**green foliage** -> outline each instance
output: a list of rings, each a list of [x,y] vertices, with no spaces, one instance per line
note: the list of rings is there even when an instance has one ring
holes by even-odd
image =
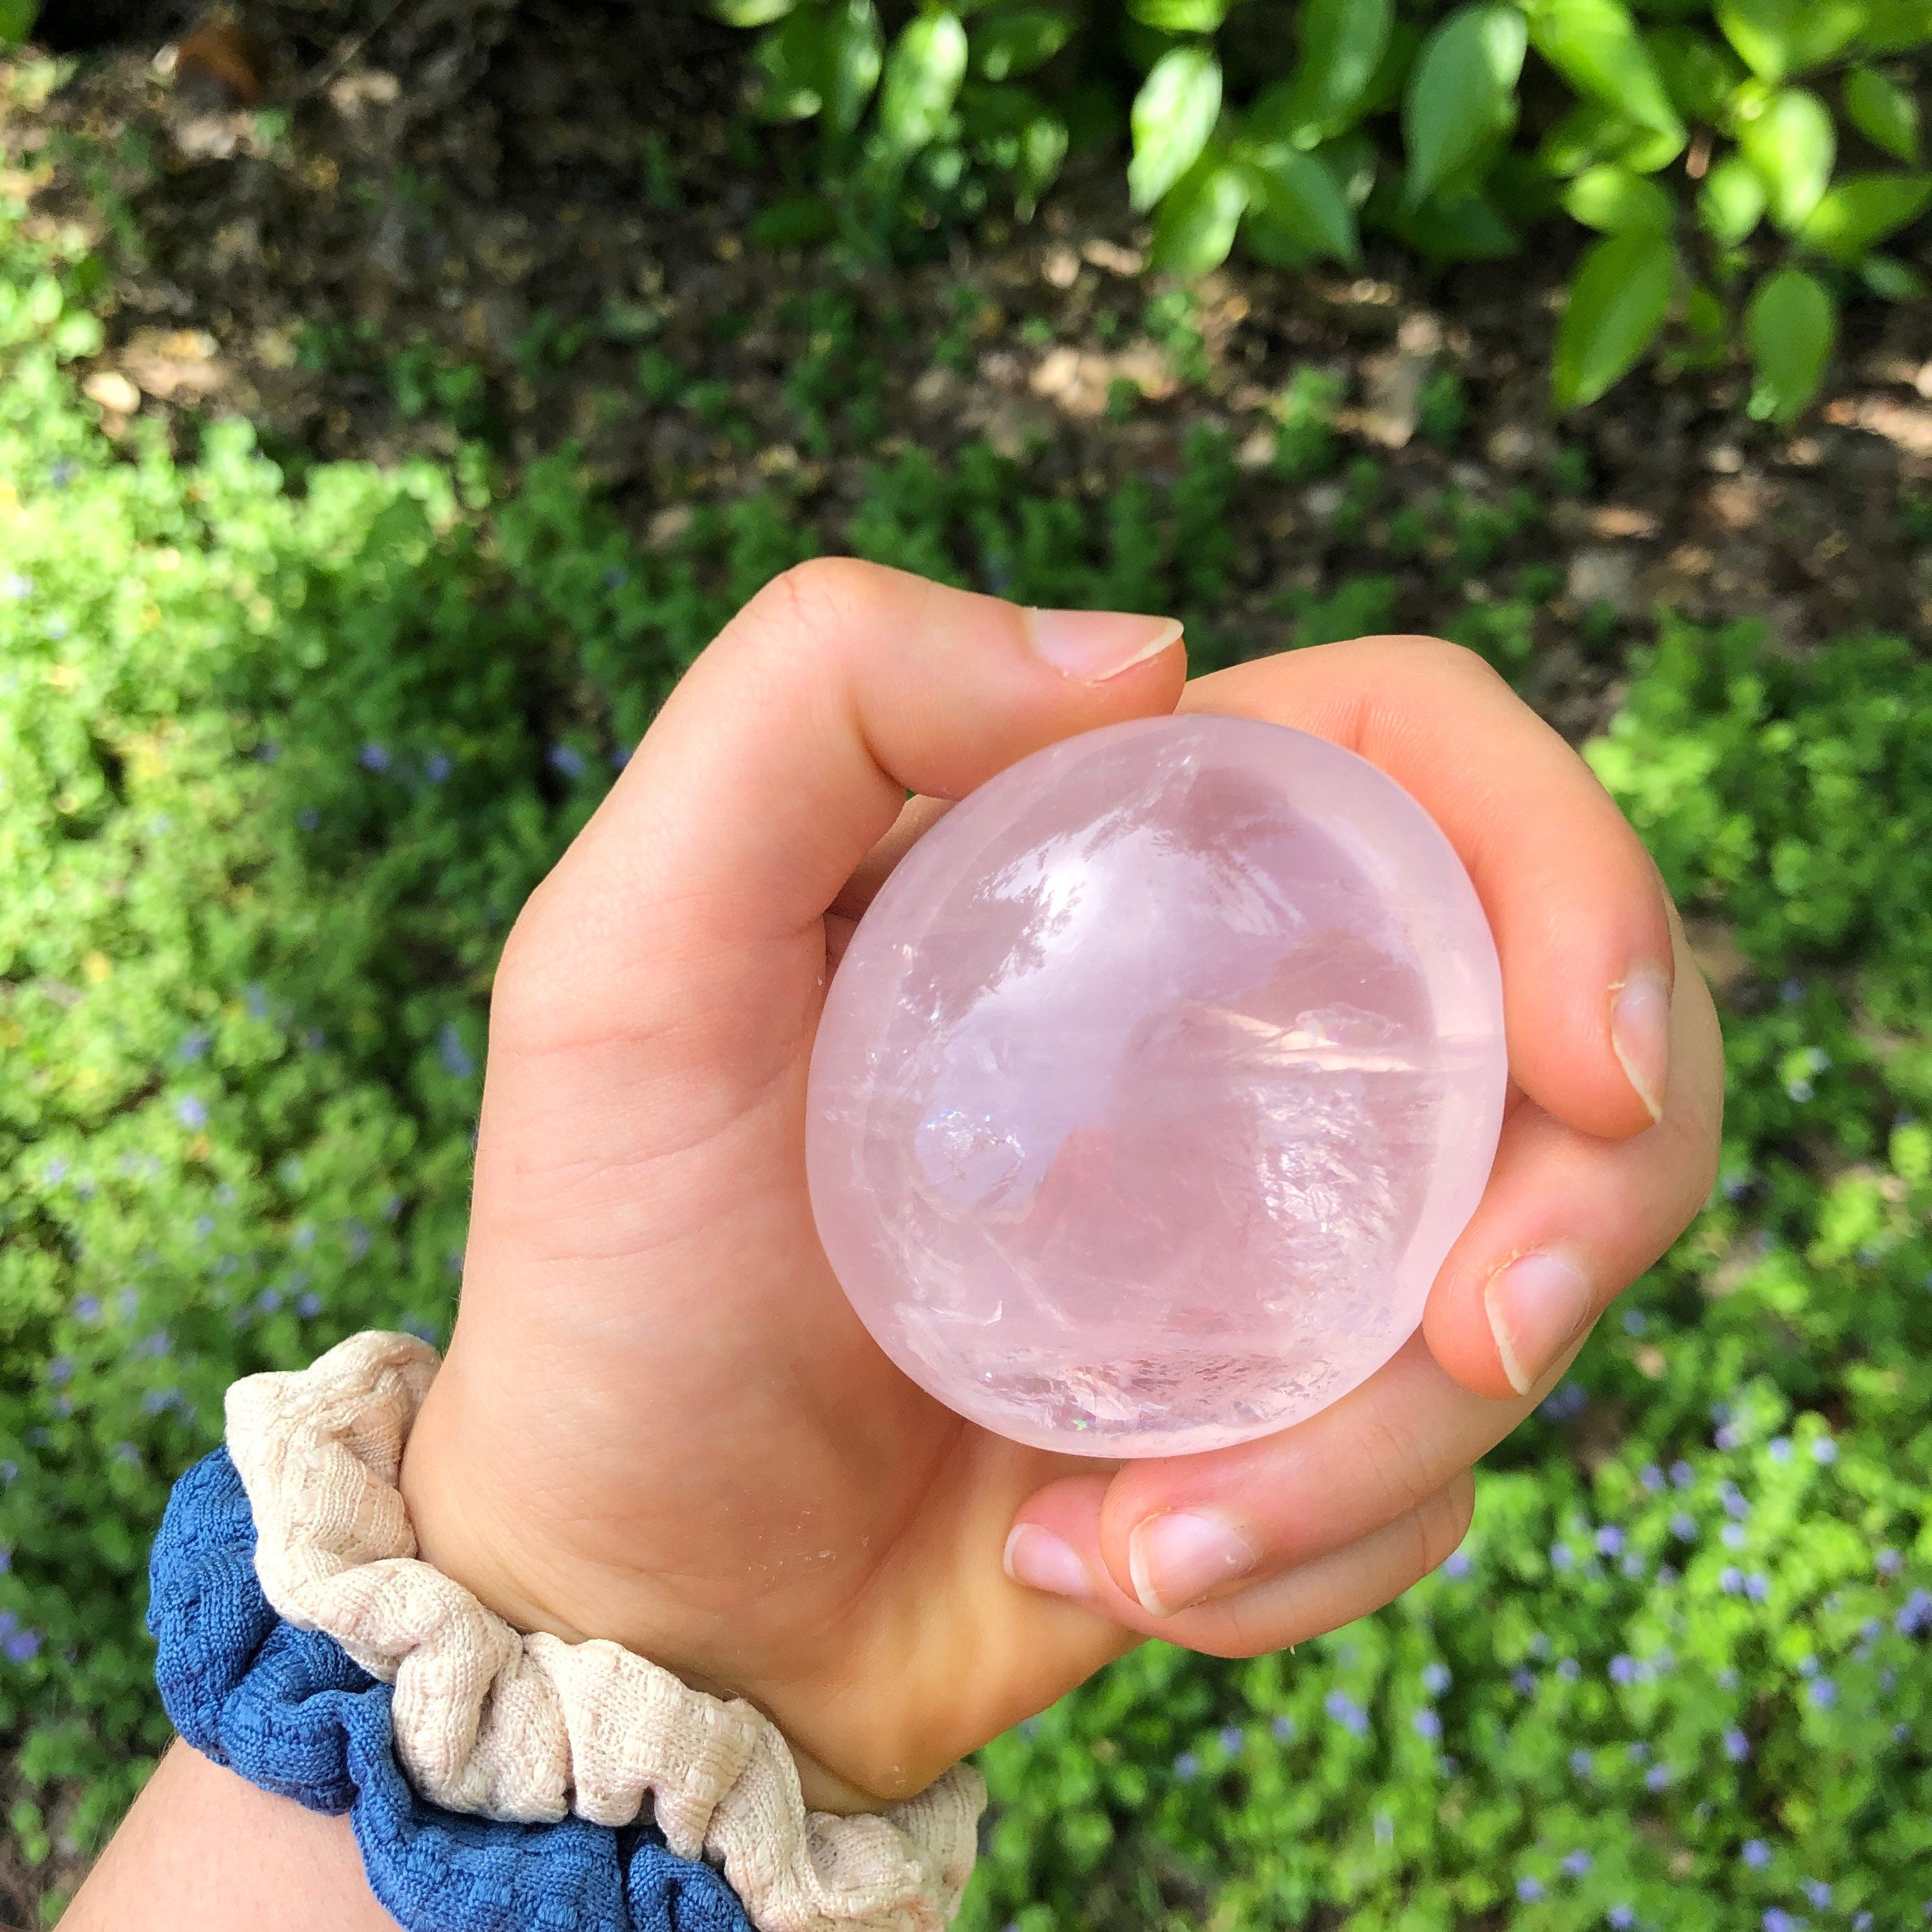
[[[1531,231],[1567,219],[1611,237],[1653,236],[1651,246],[1583,256],[1552,377],[1558,408],[1586,405],[1661,344],[1666,369],[1710,364],[1737,344],[1765,368],[1749,322],[1754,289],[1787,267],[1811,278],[1838,308],[1846,298],[1922,298],[1917,272],[1877,248],[1919,220],[1932,201],[1932,177],[1917,174],[1922,56],[1932,45],[1932,10],[1917,0],[1314,0],[1292,10],[1293,38],[1258,29],[1256,0],[1148,0],[1120,12],[1084,0],[988,0],[922,4],[899,32],[878,110],[862,126],[858,114],[878,72],[879,30],[868,0],[800,0],[762,24],[757,57],[765,112],[779,118],[822,118],[824,170],[887,228],[909,213],[923,226],[988,206],[988,183],[1004,179],[1024,215],[1060,169],[1076,122],[1102,128],[1110,112],[1128,139],[1130,203],[1154,216],[1153,266],[1188,277],[1216,268],[1238,246],[1276,266],[1360,261],[1364,227],[1386,233],[1431,261],[1496,260],[1521,250]],[[1638,264],[1642,285],[1628,301],[1604,302],[1605,260]],[[1786,421],[1814,394],[1826,362],[1795,356],[1811,377],[1802,393],[1780,388],[1776,415]],[[849,44],[860,79],[840,94],[824,77]],[[720,0],[724,17],[747,25],[746,0]]]

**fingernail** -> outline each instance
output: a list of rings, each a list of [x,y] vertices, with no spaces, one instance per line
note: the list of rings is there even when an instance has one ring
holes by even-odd
[[[1594,1304],[1591,1285],[1580,1269],[1568,1258],[1552,1252],[1526,1254],[1504,1264],[1491,1276],[1484,1289],[1485,1305],[1502,1363],[1512,1386],[1520,1395],[1528,1394],[1588,1322]]]
[[[1667,1084],[1671,988],[1669,980],[1659,967],[1647,963],[1635,967],[1615,989],[1610,1021],[1612,1044],[1628,1079],[1655,1121],[1661,1120]]]
[[[1216,1588],[1248,1574],[1258,1559],[1253,1547],[1229,1525],[1213,1516],[1183,1510],[1150,1516],[1136,1526],[1129,1541],[1130,1570],[1136,1594],[1142,1606],[1153,1616],[1166,1618],[1196,1603]]]
[[[1058,1534],[1036,1524],[1020,1524],[1011,1530],[1004,1549],[1004,1566],[1010,1578],[1025,1587],[1067,1598],[1082,1600],[1092,1594],[1085,1568],[1074,1549]]]
[[[1112,612],[1027,609],[1022,614],[1028,639],[1036,654],[1062,674],[1089,684],[1106,681],[1170,647],[1182,636],[1183,624],[1172,618]]]

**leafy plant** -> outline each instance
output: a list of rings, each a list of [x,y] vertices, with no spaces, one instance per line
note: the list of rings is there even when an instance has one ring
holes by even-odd
[[[767,116],[822,120],[830,175],[917,188],[908,205],[928,224],[941,206],[970,212],[986,205],[988,178],[1004,178],[1024,214],[1058,170],[1076,123],[1103,130],[1109,86],[1121,68],[1142,75],[1125,113],[1131,205],[1154,217],[1153,265],[1186,276],[1213,269],[1238,244],[1278,266],[1358,260],[1364,228],[1384,232],[1430,261],[1493,259],[1520,251],[1530,232],[1564,219],[1603,235],[1579,262],[1552,364],[1552,399],[1563,410],[1596,400],[1676,328],[1696,362],[1738,339],[1755,370],[1754,409],[1789,422],[1816,391],[1847,296],[1923,297],[1917,272],[1886,249],[1932,203],[1932,175],[1920,172],[1919,58],[1932,44],[1932,10],[1922,0],[1834,0],[1820,8],[1772,0],[1684,0],[1652,8],[1603,0],[1311,0],[1294,10],[1292,50],[1277,21],[1243,34],[1258,0],[1130,0],[1124,14],[1078,0],[1000,0],[948,7],[925,0],[890,41],[870,0],[716,0],[724,19],[764,28],[755,58]]]

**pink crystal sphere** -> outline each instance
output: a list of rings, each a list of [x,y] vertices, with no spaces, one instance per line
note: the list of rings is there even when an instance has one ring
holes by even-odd
[[[1416,1329],[1433,1276],[1482,1193],[1497,1144],[1507,1080],[1500,978],[1494,944],[1472,883],[1443,833],[1402,788],[1366,761],[1318,737],[1251,720],[1200,716],[1126,723],[1064,740],[1011,766],[953,808],[901,861],[862,920],[830,985],[811,1065],[807,1139],[810,1196],[826,1256],[864,1324],[894,1362],[940,1401],[992,1431],[1040,1448],[1116,1458],[1204,1451],[1283,1429],[1358,1385]]]

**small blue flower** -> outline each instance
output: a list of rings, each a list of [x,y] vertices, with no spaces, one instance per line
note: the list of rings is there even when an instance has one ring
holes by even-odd
[[[0,1486],[9,1486],[17,1479],[20,1473],[19,1464],[10,1460],[0,1460]]]
[[[1654,1493],[1662,1490],[1665,1485],[1666,1478],[1661,1468],[1654,1463],[1645,1465],[1640,1472],[1640,1479],[1644,1489],[1648,1492]]]
[[[1772,1854],[1768,1844],[1761,1839],[1754,1838],[1746,1841],[1742,1849],[1741,1856],[1744,1865],[1753,1870],[1763,1870],[1771,1862]]]
[[[613,770],[620,772],[626,768],[633,754],[632,748],[620,745],[614,748],[609,756],[609,762]]]
[[[1519,1668],[1511,1675],[1511,1684],[1520,1695],[1526,1697],[1534,1695],[1537,1687],[1536,1679],[1530,1671],[1524,1668]]]
[[[1600,1553],[1608,1556],[1616,1556],[1622,1551],[1625,1541],[1624,1532],[1614,1524],[1599,1527],[1595,1535],[1595,1546]]]
[[[76,1300],[74,1312],[77,1319],[91,1324],[98,1321],[102,1316],[102,1305],[98,1298],[92,1294],[84,1294]]]
[[[0,1544],[0,1574],[8,1574],[11,1570],[14,1551],[10,1546]]]
[[[1612,1681],[1618,1684],[1628,1684],[1636,1680],[1639,1672],[1636,1660],[1627,1654],[1620,1654],[1612,1658],[1609,1666],[1609,1674]]]
[[[1838,1700],[1838,1689],[1833,1680],[1826,1677],[1818,1677],[1810,1682],[1808,1688],[1809,1700],[1815,1707],[1826,1709],[1834,1707]]]
[[[204,1213],[196,1216],[191,1225],[193,1232],[197,1241],[206,1241],[214,1231],[215,1225],[214,1216]]]
[[[1651,1748],[1646,1742],[1640,1739],[1632,1741],[1627,1747],[1627,1756],[1632,1763],[1641,1765],[1648,1762],[1651,1755]]]
[[[1761,1932],[1801,1932],[1805,1922],[1780,1907],[1774,1906],[1767,1909],[1761,1916]]]
[[[1932,1626],[1932,1594],[1921,1588],[1912,1589],[1894,1617],[1894,1628],[1901,1635],[1917,1635]]]
[[[392,754],[386,747],[377,742],[371,742],[364,744],[358,754],[358,762],[364,769],[373,773],[380,774],[387,771],[392,764]]]
[[[199,1097],[191,1095],[184,1097],[178,1102],[175,1112],[180,1124],[191,1130],[198,1130],[207,1125],[208,1112],[206,1105]]]
[[[1443,1727],[1440,1714],[1432,1708],[1426,1708],[1414,1712],[1412,1719],[1412,1727],[1419,1736],[1432,1742],[1439,1739],[1442,1734]]]
[[[1628,1932],[1636,1924],[1636,1914],[1634,1908],[1624,1902],[1612,1905],[1606,1914],[1606,1922],[1617,1932]]]
[[[212,1034],[206,1028],[196,1028],[185,1035],[177,1048],[177,1057],[184,1063],[194,1063],[206,1055],[212,1043]]]
[[[1420,1678],[1426,1691],[1431,1696],[1439,1696],[1448,1688],[1452,1681],[1451,1674],[1447,1666],[1439,1662],[1432,1662],[1424,1666]]]
[[[1770,1579],[1762,1572],[1755,1572],[1750,1574],[1746,1579],[1745,1593],[1751,1601],[1762,1603],[1767,1600],[1770,1593]]]
[[[1798,1078],[1786,1082],[1786,1090],[1788,1096],[1793,1102],[1801,1105],[1809,1103],[1815,1096],[1815,1087],[1809,1079]]]
[[[1191,1781],[1198,1775],[1200,1768],[1198,1757],[1193,1752],[1184,1752],[1175,1758],[1174,1766],[1175,1775],[1184,1782]]]
[[[6,1636],[4,1644],[4,1654],[9,1660],[16,1664],[25,1664],[36,1657],[42,1647],[43,1640],[40,1632],[21,1629]]]
[[[1717,1429],[1713,1437],[1714,1446],[1720,1450],[1728,1452],[1737,1449],[1742,1439],[1740,1432],[1734,1424],[1725,1424]]]
[[[1622,1574],[1625,1578],[1634,1580],[1641,1579],[1646,1573],[1646,1565],[1644,1558],[1634,1550],[1624,1554],[1619,1567]]]
[[[1581,1666],[1575,1658],[1566,1657],[1559,1661],[1556,1666],[1557,1675],[1564,1681],[1572,1682],[1578,1681],[1582,1676]]]
[[[1790,1460],[1793,1448],[1789,1436],[1780,1436],[1770,1439],[1766,1446],[1768,1455],[1775,1462],[1784,1463]]]
[[[1328,1717],[1358,1736],[1366,1735],[1371,1726],[1366,1712],[1347,1694],[1338,1689],[1330,1690],[1324,1699],[1324,1708]]]
[[[1594,1766],[1592,1754],[1586,1749],[1578,1748],[1570,1752],[1568,1761],[1570,1770],[1574,1776],[1581,1778],[1592,1776]]]
[[[437,1051],[442,1064],[447,1071],[458,1079],[466,1079],[475,1075],[476,1063],[464,1045],[460,1031],[454,1022],[446,1022],[437,1035]]]
[[[296,1304],[298,1313],[304,1318],[312,1318],[321,1313],[323,1304],[320,1294],[310,1292],[301,1295]]]
[[[140,1467],[141,1458],[138,1448],[131,1441],[124,1441],[116,1444],[112,1454],[115,1460],[124,1466],[136,1468]]]
[[[622,588],[628,580],[628,573],[620,566],[613,566],[607,569],[604,574],[603,582],[607,589],[615,590]]]
[[[1678,1540],[1686,1542],[1694,1540],[1697,1534],[1698,1527],[1696,1520],[1689,1512],[1680,1510],[1674,1513],[1670,1520],[1669,1527],[1671,1534]]]
[[[440,785],[448,780],[453,770],[452,760],[448,754],[440,751],[431,754],[425,761],[423,776],[431,785]]]
[[[1222,1728],[1219,1735],[1218,1740],[1224,1753],[1229,1756],[1238,1756],[1243,1750],[1245,1741],[1244,1734],[1239,1726],[1231,1724]]]
[[[1680,1490],[1689,1489],[1695,1481],[1695,1472],[1690,1464],[1680,1459],[1671,1466],[1670,1476],[1673,1486]]]
[[[271,1315],[278,1311],[281,1305],[282,1298],[280,1291],[272,1286],[263,1288],[256,1298],[255,1304],[257,1312],[264,1316]]]
[[[1746,1734],[1740,1729],[1732,1726],[1724,1732],[1722,1738],[1723,1748],[1728,1759],[1733,1762],[1745,1762],[1750,1754],[1750,1743]]]
[[[270,1016],[270,1005],[266,988],[260,982],[250,982],[244,988],[244,1002],[245,1009],[250,1016],[259,1020],[266,1020]]]
[[[1567,1544],[1558,1544],[1552,1546],[1549,1552],[1549,1560],[1552,1568],[1560,1572],[1570,1570],[1574,1565],[1574,1556]]]
[[[1748,1533],[1742,1524],[1733,1522],[1724,1523],[1720,1532],[1720,1539],[1725,1548],[1734,1551],[1739,1550],[1744,1547],[1748,1540]]]
[[[573,778],[581,776],[585,768],[585,760],[581,752],[570,745],[560,743],[553,746],[548,754],[548,762],[553,768],[564,776]]]
[[[281,748],[278,743],[272,740],[263,740],[256,746],[253,755],[256,762],[271,766],[278,761]]]
[[[146,1391],[142,1399],[142,1407],[144,1413],[151,1417],[160,1414],[176,1404],[180,1396],[179,1389],[171,1387]]]
[[[1819,1674],[1820,1666],[1816,1655],[1808,1654],[1798,1660],[1796,1667],[1801,1676],[1808,1679],[1815,1677]]]
[[[321,815],[319,810],[313,807],[305,808],[298,814],[297,823],[300,830],[312,832],[318,827],[321,821]]]
[[[1822,1466],[1830,1466],[1838,1460],[1839,1451],[1836,1441],[1830,1436],[1821,1436],[1814,1440],[1810,1446],[1810,1453],[1815,1462]]]
[[[1516,1895],[1520,1901],[1526,1904],[1537,1902],[1544,1896],[1545,1888],[1541,1881],[1533,1876],[1526,1875],[1518,1879],[1516,1887]]]
[[[1624,1310],[1622,1318],[1622,1324],[1625,1332],[1633,1336],[1640,1336],[1646,1332],[1648,1324],[1647,1318],[1643,1311],[1635,1307]]]
[[[1442,1565],[1443,1573],[1451,1579],[1460,1580],[1466,1577],[1473,1568],[1472,1560],[1465,1550],[1459,1549],[1450,1554]]]
[[[50,473],[52,484],[57,488],[65,488],[76,472],[76,465],[70,460],[62,458],[52,466]]]
[[[1829,1907],[1833,1900],[1833,1888],[1828,1883],[1814,1879],[1806,1879],[1802,1884],[1802,1888],[1810,1904],[1816,1909],[1822,1910]]]
[[[1659,1792],[1668,1788],[1672,1781],[1672,1774],[1668,1766],[1660,1763],[1652,1766],[1646,1774],[1645,1783],[1647,1789],[1654,1792]]]
[[[1806,988],[1802,981],[1793,976],[1785,980],[1780,986],[1780,997],[1784,1004],[1792,1006],[1801,1003],[1805,997]]]
[[[1272,1734],[1276,1741],[1285,1743],[1292,1741],[1296,1734],[1296,1726],[1292,1718],[1284,1714],[1275,1716],[1271,1721],[1270,1728]]]
[[[1593,1867],[1594,1859],[1588,1851],[1580,1849],[1567,1854],[1561,1862],[1561,1868],[1567,1876],[1580,1877],[1586,1874]]]

